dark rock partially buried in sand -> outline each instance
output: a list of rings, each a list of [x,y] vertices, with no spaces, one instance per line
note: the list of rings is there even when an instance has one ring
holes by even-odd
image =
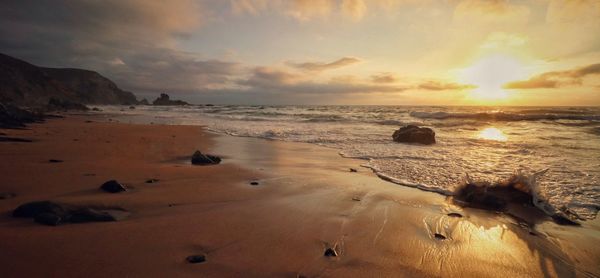
[[[497,186],[481,184],[468,183],[460,187],[458,187],[454,194],[454,200],[464,206],[497,211],[504,211],[509,202],[512,202],[526,204],[531,204],[533,207],[532,196],[509,185],[503,186]]]
[[[439,233],[435,233],[434,236],[435,239],[440,240],[446,240],[447,238],[447,237]]]
[[[117,193],[127,191],[127,188],[116,180],[110,180],[101,185],[100,189],[107,192],[113,193]]]
[[[458,218],[464,217],[459,213],[453,212],[449,213],[448,212],[447,216]]]
[[[59,163],[63,162],[63,160],[55,159],[49,159],[48,162],[51,163]]]
[[[0,136],[0,142],[18,142],[27,143],[32,142],[32,140],[24,138],[8,137]]]
[[[211,165],[218,164],[222,161],[220,157],[211,155],[203,154],[199,151],[197,151],[192,155],[191,162],[194,165]]]
[[[46,225],[55,226],[59,225],[63,220],[60,215],[53,213],[40,213],[34,217],[34,221],[38,223]]]
[[[329,257],[337,257],[338,255],[338,254],[335,249],[331,248],[327,248],[324,253],[324,256]]]
[[[529,186],[518,178],[513,177],[507,181],[494,184],[469,182],[461,186],[457,187],[453,194],[452,201],[457,204],[466,207],[470,207],[501,212],[506,212],[510,204],[514,204],[523,207],[549,214],[536,206]],[[549,216],[558,224],[563,225],[580,225],[574,220],[569,218],[568,213],[557,210]]]
[[[152,178],[147,180],[146,179],[145,183],[155,183],[159,182],[159,179],[156,179]]]
[[[192,255],[187,257],[186,260],[189,263],[195,264],[198,263],[202,263],[206,261],[206,255],[201,254],[199,255]]]
[[[436,143],[435,137],[435,133],[432,129],[423,127],[419,127],[415,125],[407,125],[397,130],[393,133],[392,137],[395,142],[408,143],[412,143],[427,144],[427,145]]]
[[[32,202],[24,204],[16,208],[13,212],[13,217],[26,217],[31,218],[35,217],[40,214],[45,213],[50,213],[60,215],[64,215],[68,213],[68,211],[72,209],[72,207],[68,205],[56,203],[49,201],[38,201],[36,202]]]
[[[250,185],[254,186],[258,186],[259,184],[260,183],[256,181],[252,181],[251,183],[250,181]]]
[[[37,223],[54,226],[66,223],[103,222],[122,220],[128,216],[129,212],[121,208],[115,207],[94,207],[70,205],[48,201],[38,201],[24,204],[16,208],[13,212],[13,217],[29,218],[33,218]]]

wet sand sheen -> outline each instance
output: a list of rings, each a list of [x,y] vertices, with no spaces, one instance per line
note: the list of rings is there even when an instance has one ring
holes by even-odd
[[[0,201],[3,214],[0,219],[0,255],[5,277],[74,276],[102,277],[111,276],[153,277],[184,276],[235,277],[244,276],[307,277],[324,276],[347,277],[384,276],[392,277],[439,276],[520,277],[600,275],[598,268],[600,235],[597,220],[578,227],[559,226],[547,220],[532,228],[503,215],[474,209],[463,209],[450,204],[443,196],[382,181],[368,170],[357,166],[363,161],[340,158],[333,150],[300,143],[276,142],[250,138],[218,137],[202,132],[199,127],[184,126],[134,125],[97,122],[101,119],[85,116],[72,116],[23,130],[5,132],[12,137],[33,138],[35,143],[0,143],[2,181],[0,192],[14,192],[17,196]],[[116,205],[132,211],[130,219],[118,222],[77,224],[54,227],[41,226],[28,220],[10,218],[8,213],[21,203],[45,199],[78,204]],[[219,166],[195,167],[180,161],[197,149],[220,155],[225,159]],[[116,179],[134,188],[131,192],[113,195],[98,192],[97,187],[108,179]],[[198,254],[206,254],[206,262],[190,265],[185,258]],[[335,250],[337,256],[323,256],[327,247]],[[63,163],[47,163],[48,159],[61,159]],[[149,179],[159,179],[154,183],[145,183]]]

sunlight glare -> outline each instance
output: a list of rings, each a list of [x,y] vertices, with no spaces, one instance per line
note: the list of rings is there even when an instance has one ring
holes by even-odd
[[[459,78],[462,82],[474,85],[478,87],[472,91],[470,97],[475,100],[482,100],[486,101],[495,100],[502,100],[509,97],[509,92],[501,87],[511,81],[522,79],[528,75],[522,63],[515,58],[507,55],[497,54],[482,58],[471,66],[462,70],[459,74]]]
[[[499,141],[507,141],[507,137],[502,131],[498,129],[493,127],[488,127],[490,128],[486,128],[479,132],[478,136],[477,137],[481,139]]]

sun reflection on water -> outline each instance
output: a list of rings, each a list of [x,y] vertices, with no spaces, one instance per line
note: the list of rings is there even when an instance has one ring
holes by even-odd
[[[507,141],[508,139],[506,135],[500,130],[498,128],[492,127],[482,129],[477,136],[477,137],[481,139],[499,141]]]

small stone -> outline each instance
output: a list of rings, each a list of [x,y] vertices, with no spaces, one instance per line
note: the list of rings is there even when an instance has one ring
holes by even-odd
[[[353,168],[348,169],[351,171],[349,172],[358,172],[357,169]]]
[[[463,217],[460,213],[452,212],[450,213],[448,213],[447,216],[459,218]]]
[[[149,179],[144,182],[146,183],[156,183],[160,180],[158,179],[157,179],[151,178],[153,179]]]
[[[357,197],[353,197],[352,200],[355,201],[361,201],[361,198]]]
[[[329,257],[337,257],[338,255],[336,251],[332,248],[327,248],[324,253],[324,256]]]
[[[255,181],[251,181],[253,182],[250,182],[250,185],[256,186],[259,185],[259,182]]]
[[[113,193],[117,193],[127,191],[126,187],[120,183],[115,180],[110,180],[101,185],[101,189],[107,192]]]
[[[63,162],[63,160],[53,159],[49,159],[48,162],[51,163],[59,163]]]
[[[188,263],[196,264],[197,263],[202,263],[206,261],[206,256],[204,255],[190,255],[192,256],[188,256],[186,259]]]
[[[435,233],[434,235],[435,239],[439,240],[443,240],[447,239],[446,236],[443,235],[438,233]]]
[[[203,154],[199,151],[197,151],[192,155],[191,162],[194,165],[209,165],[218,164],[221,162],[221,158],[217,156]]]

